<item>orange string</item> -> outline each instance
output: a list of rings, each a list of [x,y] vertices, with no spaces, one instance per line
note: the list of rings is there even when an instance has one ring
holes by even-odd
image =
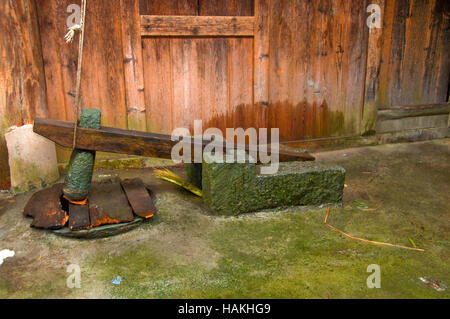
[[[424,249],[409,247],[401,245],[392,244],[383,242],[373,241],[353,236],[346,233],[338,229],[333,226],[328,224],[327,221],[331,208],[332,207],[328,207],[324,222],[324,224],[334,230],[351,239],[362,241],[368,243],[393,247],[396,247],[411,250],[419,251],[424,252]]]

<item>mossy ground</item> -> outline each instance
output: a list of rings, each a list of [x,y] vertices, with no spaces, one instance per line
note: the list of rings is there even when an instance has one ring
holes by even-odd
[[[93,298],[361,298],[450,298],[450,288],[440,292],[422,283],[418,277],[426,277],[450,287],[450,218],[449,200],[450,160],[449,139],[422,143],[387,145],[338,151],[318,154],[318,160],[342,165],[347,171],[343,207],[332,207],[328,223],[355,236],[408,246],[412,246],[411,240],[426,252],[421,252],[373,245],[349,239],[323,225],[326,208],[292,208],[228,218],[208,216],[201,200],[178,188],[153,178],[150,170],[129,170],[95,173],[95,178],[110,174],[118,174],[122,177],[140,176],[151,185],[159,212],[158,218],[130,232],[110,238],[91,240],[75,240],[58,237],[50,233],[29,228],[30,220],[22,217],[21,211],[31,193],[0,200],[0,249],[14,249],[17,255],[6,260],[0,267],[0,298]],[[78,264],[81,269],[81,289],[66,288],[66,267],[71,264]],[[365,283],[369,274],[366,270],[369,264],[378,264],[381,269],[381,288],[368,289]],[[120,285],[112,285],[111,280],[118,276],[124,277]],[[377,210],[363,211],[362,206]]]

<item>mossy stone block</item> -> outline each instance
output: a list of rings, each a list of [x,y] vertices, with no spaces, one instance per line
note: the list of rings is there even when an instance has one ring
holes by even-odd
[[[95,151],[90,151],[75,149],[72,153],[66,177],[63,191],[65,196],[74,201],[79,201],[83,200],[87,197],[91,183],[95,159]],[[95,129],[100,129],[101,115],[101,111],[94,109],[83,109],[80,118],[79,127]]]
[[[197,187],[201,189],[202,189],[202,163],[185,163],[186,172],[188,180],[191,183]]]
[[[334,204],[342,201],[345,176],[345,169],[339,166],[314,162],[288,162],[280,163],[278,173],[270,175],[260,175],[258,166],[253,163],[221,163],[213,160],[211,154],[205,153],[202,170],[203,199],[213,214],[230,216],[278,207],[319,205],[324,204]]]

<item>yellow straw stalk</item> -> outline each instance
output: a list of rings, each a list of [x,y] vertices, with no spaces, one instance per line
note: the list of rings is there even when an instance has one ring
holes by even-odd
[[[200,197],[203,195],[202,190],[198,188],[194,185],[182,179],[182,178],[171,171],[167,169],[155,169],[154,171],[154,175],[158,178],[165,180],[180,186],[184,188],[194,194]]]

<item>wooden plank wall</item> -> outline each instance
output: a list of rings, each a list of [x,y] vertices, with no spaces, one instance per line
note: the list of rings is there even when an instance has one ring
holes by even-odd
[[[10,126],[27,124],[32,123],[34,116],[46,117],[48,114],[45,91],[45,83],[42,56],[36,12],[36,8],[32,0],[22,1],[0,1],[0,130],[0,189],[8,189],[10,185],[8,158],[4,137],[4,133]]]
[[[450,57],[450,2],[443,0],[390,0],[385,2],[383,37],[383,42],[381,50],[382,60],[379,73],[378,82],[377,103],[379,107],[386,107],[398,105],[428,104],[446,102],[449,87]]]
[[[221,129],[235,125],[242,126],[253,126],[253,39],[249,37],[230,38],[208,37],[175,38],[171,37],[145,37],[143,41],[144,73],[147,113],[147,130],[156,132],[169,133],[175,128],[180,127],[192,128],[195,119],[204,120],[204,127],[217,127]],[[141,1],[141,15],[148,15],[253,16],[253,0],[237,1],[175,1]]]
[[[363,112],[381,107],[445,102],[448,97],[450,60],[450,3],[445,0],[276,0],[111,0],[106,1],[88,1],[86,38],[82,85],[82,106],[102,109],[102,125],[156,132],[170,133],[173,128],[181,126],[191,127],[194,119],[202,119],[205,127],[279,127],[282,140],[354,135],[374,128],[374,122],[362,125]],[[78,34],[69,46],[64,41],[69,4],[80,4],[80,0],[19,0],[0,2],[0,36],[2,58],[0,64],[0,187],[6,187],[8,178],[7,156],[2,133],[8,126],[30,122],[36,116],[72,121],[76,71]],[[157,37],[140,39],[140,14],[160,15],[231,16],[255,16],[255,37]],[[366,8],[369,3],[381,4],[383,14],[383,30],[368,34]],[[59,161],[65,161],[70,153],[59,150]]]
[[[270,89],[269,122],[270,127],[280,127],[280,137],[285,140],[350,135],[359,134],[363,98],[368,28],[365,24],[367,1],[339,1],[335,0],[309,1],[280,0],[270,2],[270,64],[269,85]]]
[[[448,96],[450,76],[450,2],[443,0],[373,0],[382,8],[382,16],[383,28],[371,32],[369,38],[363,124],[362,134],[388,132],[394,130],[429,129],[442,128],[424,136],[445,136],[448,125],[442,126],[446,116],[437,117],[435,121],[425,116],[414,119],[403,119],[389,120],[385,123],[380,123],[381,118],[377,120],[377,110],[381,109],[406,107],[410,110],[412,106],[427,104],[431,107],[436,107],[448,101]],[[418,137],[422,134],[419,130]]]
[[[110,0],[107,5],[101,1],[88,1],[86,17],[86,34],[84,48],[81,88],[82,107],[99,108],[102,112],[102,125],[141,130],[146,130],[145,107],[142,72],[142,53],[140,49],[139,10],[139,3],[135,0]],[[71,44],[65,44],[64,36],[67,31],[66,21],[71,13],[67,11],[68,6],[72,4],[81,5],[81,0],[60,0],[56,1],[36,0],[38,10],[47,88],[47,99],[50,118],[73,121],[74,115],[75,90],[78,50],[78,33]],[[70,150],[57,148],[59,162],[67,161],[70,155]]]
[[[86,32],[83,62],[83,71],[81,88],[82,94],[82,107],[100,108],[102,112],[102,124],[123,128],[127,128],[127,112],[124,73],[124,60],[122,46],[122,20],[120,0],[111,0],[107,5],[100,1],[89,1],[86,16]],[[56,1],[36,0],[39,14],[39,21],[42,38],[43,51],[47,88],[49,117],[62,120],[74,120],[74,98],[78,49],[78,34],[71,44],[66,44],[63,37],[67,31],[66,20],[69,15],[66,11],[70,4],[80,4],[80,0],[62,0]]]

